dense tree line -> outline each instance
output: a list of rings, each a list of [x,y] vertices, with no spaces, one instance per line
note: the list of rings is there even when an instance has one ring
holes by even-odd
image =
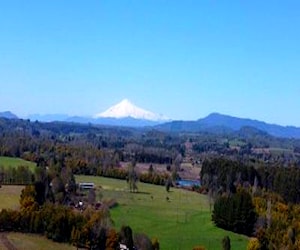
[[[238,185],[246,187],[254,186],[254,184],[262,189],[268,190],[272,192],[275,192],[282,196],[286,202],[299,203],[300,201],[300,191],[298,187],[300,180],[300,169],[294,166],[288,167],[282,167],[266,165],[259,165],[255,167],[251,165],[250,166],[238,161],[229,160],[225,158],[216,158],[214,159],[204,161],[202,167],[200,175],[203,185],[209,189],[213,189],[215,191],[227,191],[238,186]]]
[[[5,168],[5,167],[0,165],[0,185],[3,184],[4,184],[25,185],[34,183],[35,178],[34,173],[27,167],[29,166],[22,166],[22,165],[15,168],[13,167],[9,167]]]
[[[224,158],[219,158],[205,161],[201,172],[202,181],[208,190],[208,194],[213,200],[213,212],[212,219],[217,226],[232,231],[257,237],[249,241],[248,250],[290,249],[295,250],[300,248],[300,220],[299,216],[300,212],[299,199],[299,180],[300,169],[293,166],[289,167],[268,166],[249,166],[236,161],[229,160]]]

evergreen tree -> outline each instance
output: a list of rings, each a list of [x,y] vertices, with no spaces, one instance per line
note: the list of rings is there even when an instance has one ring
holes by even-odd
[[[253,234],[253,227],[256,221],[257,216],[249,193],[243,190],[242,190],[234,194],[227,196],[220,196],[216,201],[214,205],[214,209],[212,219],[218,227],[238,233],[249,235]]]

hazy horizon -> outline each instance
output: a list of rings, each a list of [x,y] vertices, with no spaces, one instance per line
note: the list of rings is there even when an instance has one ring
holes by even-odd
[[[300,47],[300,34],[297,30],[300,24],[300,1],[236,1],[228,2],[206,1],[130,1],[64,1],[54,0],[49,2],[33,1],[9,1],[2,4],[0,12],[0,112],[8,110],[21,117],[33,114],[62,114],[84,116],[91,116],[105,110],[126,98],[141,108],[167,116],[174,120],[196,120],[214,112],[244,118],[254,119],[281,125],[291,125],[300,127],[300,118],[295,113],[300,107],[298,96],[300,92]]]

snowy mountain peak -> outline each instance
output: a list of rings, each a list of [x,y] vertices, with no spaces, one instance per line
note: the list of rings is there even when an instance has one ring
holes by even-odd
[[[116,105],[125,106],[135,106],[131,101],[125,98],[126,99],[124,99],[119,103]]]
[[[162,115],[156,114],[150,111],[142,109],[143,108],[138,107],[131,102],[127,99],[124,99],[119,103],[111,107],[105,111],[94,116],[96,118],[123,118],[130,117],[136,119],[141,119],[146,120],[157,121],[168,120],[168,118]]]

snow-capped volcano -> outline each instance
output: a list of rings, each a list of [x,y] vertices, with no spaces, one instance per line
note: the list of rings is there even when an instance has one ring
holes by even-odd
[[[150,111],[148,111],[136,106],[127,99],[124,99],[119,103],[111,107],[105,111],[94,116],[96,118],[123,118],[130,117],[136,119],[148,120],[153,121],[160,121],[169,120],[168,118],[162,115],[156,114]]]

